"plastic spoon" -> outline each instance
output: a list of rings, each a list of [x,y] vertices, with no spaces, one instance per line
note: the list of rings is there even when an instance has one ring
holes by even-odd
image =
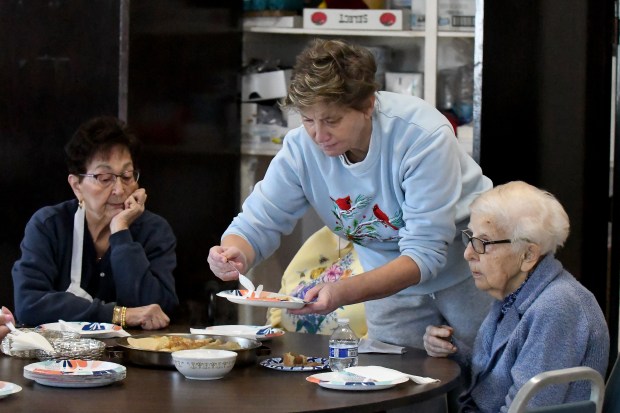
[[[13,338],[16,343],[19,343],[43,350],[49,353],[55,353],[55,349],[47,339],[40,334],[35,332],[23,332],[19,330],[14,326],[12,322],[7,322],[6,325],[13,334]]]
[[[252,281],[246,276],[241,273],[240,272],[229,260],[228,262],[234,270],[238,273],[239,281],[244,288],[248,291],[246,295],[247,297],[251,297],[255,290],[255,287]]]

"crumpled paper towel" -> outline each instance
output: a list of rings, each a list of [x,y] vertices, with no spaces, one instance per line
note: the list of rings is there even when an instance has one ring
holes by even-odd
[[[398,354],[402,354],[406,352],[406,349],[403,347],[381,342],[377,340],[371,339],[362,338],[359,342],[358,347],[358,353],[377,353]]]
[[[417,376],[405,373],[389,368],[378,366],[356,366],[346,368],[345,371],[346,372],[380,382],[390,382],[401,378],[406,377],[418,384],[426,384],[440,381],[433,378]]]

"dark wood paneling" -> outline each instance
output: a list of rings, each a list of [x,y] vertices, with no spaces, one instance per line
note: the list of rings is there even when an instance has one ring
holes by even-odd
[[[119,1],[102,0],[62,1],[35,0],[21,1],[2,0],[0,4],[0,169],[0,190],[3,195],[0,211],[3,221],[0,239],[0,304],[13,307],[11,272],[12,263],[19,257],[19,246],[27,220],[40,207],[71,198],[63,152],[63,146],[80,123],[89,117],[103,113],[115,115],[118,111]]]
[[[81,122],[98,114],[125,115],[119,101],[126,105],[127,120],[146,144],[142,162],[142,182],[149,194],[148,208],[168,219],[178,239],[178,267],[175,273],[181,304],[176,321],[203,323],[209,322],[208,300],[213,291],[223,288],[210,271],[206,260],[209,247],[219,243],[219,237],[238,209],[240,141],[238,105],[238,72],[241,66],[241,1],[131,0],[129,12],[128,73],[121,72],[128,67],[119,63],[121,33],[126,27],[121,27],[121,0],[2,0],[0,6],[0,189],[5,196],[0,211],[4,223],[0,237],[0,304],[13,307],[11,268],[17,258],[25,224],[35,210],[72,197],[63,158],[63,146]],[[236,308],[221,299],[217,315],[221,323],[236,321]],[[127,90],[119,90],[119,79],[127,79]],[[129,102],[122,102],[126,92]]]
[[[128,120],[145,143],[143,183],[149,192],[149,208],[167,218],[178,239],[178,265],[175,274],[181,304],[174,321],[204,326],[217,320],[221,324],[237,323],[237,307],[220,298],[216,298],[217,311],[209,310],[210,297],[216,292],[227,287],[211,273],[206,259],[211,246],[219,244],[221,235],[238,211],[240,158],[239,71],[241,67],[241,2],[158,0],[132,0],[130,12],[128,103]],[[235,288],[236,284],[231,282],[228,288]]]
[[[485,173],[497,184],[519,179],[548,190],[557,196],[567,210],[571,220],[571,234],[565,246],[558,254],[567,269],[594,293],[610,320],[610,305],[614,299],[609,298],[607,265],[609,206],[610,121],[612,58],[612,36],[614,4],[612,0],[509,0],[500,2],[486,1],[484,8],[484,53],[481,122],[481,165]],[[609,326],[613,337],[617,336],[617,322]]]

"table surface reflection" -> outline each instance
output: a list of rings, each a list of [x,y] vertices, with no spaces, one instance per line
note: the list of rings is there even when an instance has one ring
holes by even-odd
[[[294,372],[274,370],[260,366],[257,362],[270,357],[278,357],[289,351],[317,357],[326,357],[328,352],[328,337],[323,335],[288,333],[265,342],[256,364],[235,368],[222,379],[209,381],[188,380],[174,369],[142,367],[126,363],[127,377],[122,381],[104,387],[90,388],[60,388],[44,386],[23,377],[23,367],[38,360],[26,360],[0,355],[0,380],[22,385],[22,391],[0,400],[0,411],[14,413],[29,412],[80,412],[97,411],[147,413],[160,412],[226,411],[313,412],[337,411],[342,412],[373,412],[404,406],[442,396],[458,385],[460,378],[460,367],[451,360],[428,357],[423,351],[410,349],[404,354],[360,354],[359,365],[379,365],[417,375],[437,378],[441,382],[423,385],[414,384],[410,381],[388,389],[373,391],[346,391],[325,389],[305,380],[312,372]],[[183,329],[176,328],[169,331],[189,332],[189,328]],[[113,345],[114,341],[107,340],[109,345]]]

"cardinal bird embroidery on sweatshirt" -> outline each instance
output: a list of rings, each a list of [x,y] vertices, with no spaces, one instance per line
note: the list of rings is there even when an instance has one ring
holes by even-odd
[[[398,239],[398,234],[394,234],[392,230],[396,231],[405,224],[402,218],[402,210],[398,209],[395,214],[391,217],[381,209],[376,202],[371,208],[373,197],[359,194],[353,198],[347,194],[346,195],[335,197],[330,197],[332,204],[332,212],[336,220],[336,224],[333,229],[334,232],[342,234],[347,239],[361,245],[371,241],[393,241]]]
[[[352,205],[350,196],[345,196],[347,197],[336,199],[335,201],[333,198],[329,198],[336,203],[340,209],[345,210],[350,210]]]
[[[399,229],[391,223],[389,218],[379,207],[376,203],[373,207],[373,212],[375,216],[376,217],[382,222],[386,225],[390,227],[395,230]]]

